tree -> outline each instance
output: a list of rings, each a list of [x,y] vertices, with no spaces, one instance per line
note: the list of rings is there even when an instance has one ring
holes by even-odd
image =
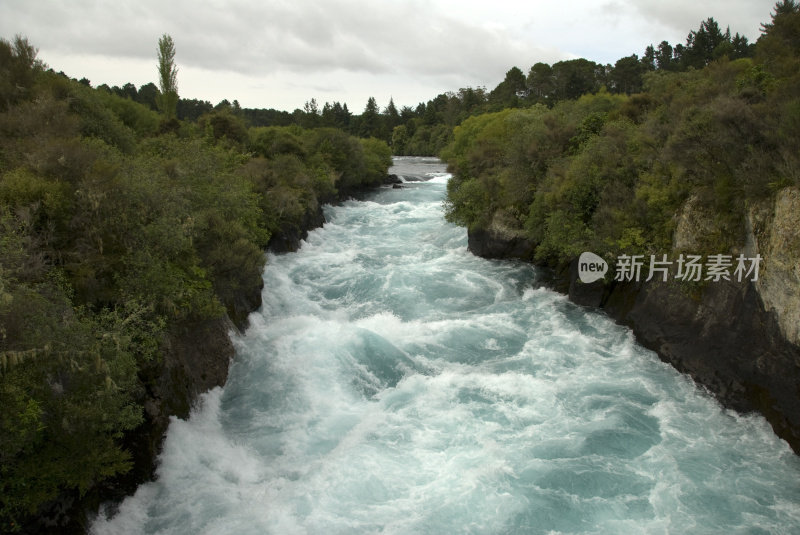
[[[135,101],[137,97],[137,89],[135,85],[129,82],[122,87],[120,91],[122,96],[128,98]]]
[[[435,100],[429,100],[425,105],[422,115],[422,120],[423,124],[431,126],[438,123],[442,122],[439,116],[437,104]]]
[[[306,114],[319,115],[320,113],[319,107],[317,102],[315,98],[313,98],[309,101],[306,101],[303,109]]]
[[[493,107],[498,109],[518,107],[520,97],[527,96],[526,78],[523,72],[517,67],[512,67],[506,74],[504,80],[490,93],[489,100]]]
[[[628,94],[640,92],[642,88],[642,78],[643,70],[648,69],[649,63],[642,63],[634,53],[633,55],[619,59],[616,63],[611,73],[611,79],[614,91]],[[647,48],[652,49],[652,47]]]
[[[315,98],[311,98],[311,100],[304,103],[303,111],[304,113],[300,125],[305,128],[314,128],[320,125],[322,121],[321,112],[318,104]]]
[[[349,131],[351,118],[352,116],[345,102],[340,108],[337,106],[338,102],[334,104],[334,112],[337,118],[337,125],[341,128]]]
[[[603,82],[604,71],[602,66],[594,62],[581,58],[573,60],[561,61],[552,66],[555,85],[555,95],[557,99],[576,99],[584,94],[596,92]]]
[[[791,15],[797,13],[799,8],[797,2],[794,0],[782,0],[782,2],[776,3],[774,8],[774,12],[772,15],[772,23],[761,23],[761,31],[765,34],[774,28],[776,19]]]
[[[42,70],[43,64],[36,57],[38,50],[31,45],[26,38],[16,35],[13,44],[0,38],[0,111],[5,109],[19,100],[30,96],[36,74]]]
[[[346,130],[348,129],[350,122],[350,114],[345,103],[344,106],[338,101],[334,101],[332,105],[327,103],[324,105],[322,112],[324,126],[334,127]]]
[[[164,116],[167,121],[176,117],[176,109],[178,100],[177,79],[177,68],[174,61],[175,55],[175,48],[173,40],[168,34],[164,34],[159,40],[158,45],[158,68],[159,76],[160,94],[157,100],[158,108]]]
[[[671,70],[673,67],[673,48],[666,39],[660,43],[658,47],[658,51],[656,55],[656,65],[659,70]]]
[[[749,43],[747,37],[741,35],[737,32],[731,41],[733,51],[730,59],[736,59],[746,57],[751,57],[754,53],[755,45]]]
[[[398,125],[393,129],[391,146],[395,155],[405,155],[406,151],[406,146],[408,142],[408,131],[405,125]]]
[[[700,28],[696,31],[691,31],[687,37],[686,46],[683,56],[683,60],[686,67],[702,68],[720,55],[720,51],[715,55],[715,49],[725,44],[730,44],[731,37],[729,27],[724,34],[718,24],[713,18],[709,18],[701,23]]]
[[[213,107],[211,103],[207,101],[202,101],[195,99],[179,99],[177,106],[177,117],[181,120],[185,120],[196,121],[204,114],[213,110]]]
[[[381,119],[379,113],[379,108],[374,97],[369,97],[363,113],[361,116],[361,123],[359,131],[359,135],[362,137],[381,137]]]
[[[764,64],[773,75],[786,76],[797,76],[800,53],[800,5],[794,0],[783,0],[783,2],[775,5],[771,23],[762,25],[762,35],[757,42],[757,59]]]
[[[321,122],[323,127],[334,127],[336,126],[334,113],[332,105],[326,101],[322,109],[321,114]]]
[[[458,97],[461,101],[462,109],[467,115],[473,114],[478,109],[486,102],[486,98],[485,89],[481,87],[477,88],[468,87],[459,89],[458,93]]]
[[[141,86],[138,91],[135,100],[138,102],[147,106],[154,111],[158,111],[158,106],[157,102],[159,93],[158,87],[154,83],[150,82]]]
[[[654,47],[650,45],[646,48],[645,53],[641,59],[642,64],[647,71],[653,71],[656,67],[656,53]]]
[[[390,96],[390,100],[387,106],[383,112],[384,118],[386,125],[387,130],[391,131],[397,126],[401,123],[400,115],[393,100]]]
[[[683,44],[677,43],[673,50],[673,63],[674,67],[679,68],[683,63],[683,58],[686,48]]]
[[[538,62],[532,66],[529,72],[526,83],[530,95],[534,97],[538,101],[546,101],[552,98],[554,92],[555,86],[554,82],[553,71],[550,65],[542,62]]]

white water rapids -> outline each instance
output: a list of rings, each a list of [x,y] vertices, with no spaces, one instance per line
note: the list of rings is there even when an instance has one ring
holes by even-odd
[[[800,533],[800,461],[759,415],[741,415],[725,410],[689,380],[635,343],[631,333],[599,312],[579,307],[537,284],[537,270],[528,264],[480,259],[466,251],[466,231],[443,221],[442,206],[448,175],[435,159],[400,158],[392,171],[411,180],[401,189],[382,189],[365,198],[326,208],[326,226],[311,233],[299,252],[269,257],[265,273],[264,304],[244,336],[235,337],[237,352],[227,384],[206,394],[188,421],[174,420],[169,429],[155,482],[143,485],[109,518],[103,514],[91,527],[94,534],[605,534]]]

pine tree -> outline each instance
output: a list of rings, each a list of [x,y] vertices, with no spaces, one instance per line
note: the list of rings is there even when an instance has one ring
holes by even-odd
[[[361,127],[359,133],[360,137],[379,137],[381,128],[381,119],[379,115],[379,108],[374,97],[369,97],[369,98],[364,111],[361,117]]]
[[[673,54],[674,52],[673,47],[665,40],[659,44],[656,56],[656,65],[659,70],[672,70],[674,65]]]
[[[390,100],[387,106],[383,112],[387,125],[387,127],[390,131],[394,129],[394,127],[400,124],[401,120],[400,115],[393,100],[390,96]]]

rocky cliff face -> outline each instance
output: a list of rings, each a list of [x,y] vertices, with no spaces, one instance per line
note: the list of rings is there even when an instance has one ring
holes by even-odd
[[[760,253],[764,259],[764,268],[756,284],[756,288],[767,310],[775,315],[782,336],[794,344],[800,346],[800,190],[793,188],[786,188],[777,193],[775,204],[750,208],[748,216],[748,240],[754,251]]]
[[[488,258],[515,258],[525,260],[532,260],[536,244],[527,238],[524,232],[513,225],[502,211],[497,211],[488,227],[484,229],[470,229],[468,233],[468,249],[476,255]]]
[[[165,340],[163,350],[164,358],[140,372],[146,391],[143,401],[145,412],[145,422],[129,438],[128,447],[134,455],[135,469],[131,475],[137,483],[153,478],[158,453],[171,417],[186,418],[199,395],[217,386],[223,385],[227,379],[228,370],[234,351],[229,335],[236,327],[226,315],[220,318],[192,324],[170,333]]]
[[[295,224],[288,225],[272,236],[268,245],[268,249],[275,253],[295,252],[299,247],[301,240],[305,239],[309,230],[320,227],[325,223],[324,216],[321,206],[315,202],[313,206],[309,206],[302,219]]]
[[[787,440],[796,452],[800,451],[800,350],[782,336],[777,314],[767,310],[754,284],[722,281],[708,284],[699,296],[690,293],[678,283],[621,283],[611,286],[599,305],[613,318],[630,327],[643,345],[657,352],[662,359],[691,376],[700,384],[708,388],[724,405],[742,412],[758,411],[766,417],[778,435]]]
[[[800,454],[800,233],[800,191],[788,187],[777,194],[774,200],[750,207],[744,230],[744,242],[734,253],[743,252],[748,259],[758,254],[763,258],[758,280],[709,282],[693,287],[674,281],[580,283],[577,260],[556,270],[553,286],[578,304],[600,307],[618,322],[630,326],[640,342],[713,393],[725,406],[744,412],[757,411],[764,415],[778,434]],[[678,216],[673,245],[676,250],[690,250],[703,246],[703,240],[713,225],[710,214],[705,214],[691,198]],[[489,230],[470,233],[470,250],[481,256],[499,258],[517,257],[504,234]]]

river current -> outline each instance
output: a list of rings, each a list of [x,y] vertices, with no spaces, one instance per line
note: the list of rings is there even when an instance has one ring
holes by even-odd
[[[467,252],[466,231],[444,221],[442,207],[448,176],[438,159],[397,158],[393,171],[407,180],[402,189],[383,188],[363,198],[325,207],[326,225],[311,232],[298,252],[267,258],[263,308],[252,315],[247,333],[233,336],[237,352],[227,384],[204,395],[188,420],[172,420],[155,481],[144,485],[111,516],[102,513],[91,528],[94,534],[636,534],[761,534],[800,533],[800,461],[761,417],[724,410],[710,395],[636,343],[631,333],[597,311],[576,306],[561,295],[540,286],[538,269],[524,263],[480,259]]]

